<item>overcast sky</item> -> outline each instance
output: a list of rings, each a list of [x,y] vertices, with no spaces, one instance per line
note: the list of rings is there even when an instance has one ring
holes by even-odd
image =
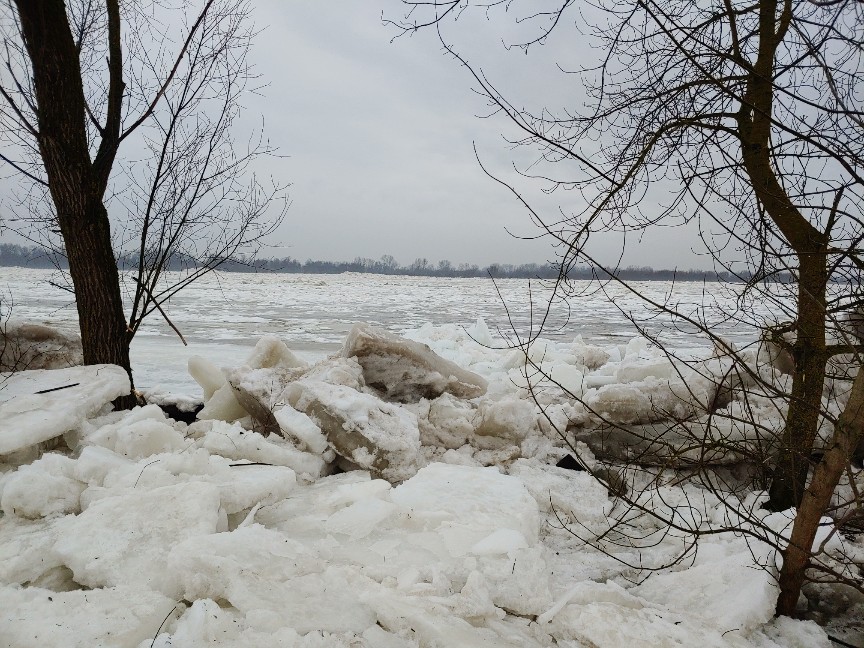
[[[485,175],[473,155],[475,143],[485,166],[505,176],[515,155],[523,162],[530,162],[529,152],[513,152],[502,136],[509,126],[502,118],[480,119],[488,111],[467,71],[445,54],[433,31],[391,41],[397,31],[382,24],[381,15],[398,19],[404,12],[398,0],[257,0],[252,15],[257,26],[266,28],[256,39],[252,57],[268,86],[262,99],[247,100],[248,115],[263,115],[268,138],[289,158],[275,168],[280,177],[291,182],[292,205],[277,238],[284,247],[270,251],[273,255],[335,260],[393,255],[404,264],[420,257],[481,264],[539,262],[554,258],[549,242],[519,240],[510,235],[532,236],[538,233],[512,195]],[[501,44],[518,39],[522,28],[501,12],[490,21],[479,15],[466,17],[445,36],[516,103],[533,107],[583,101],[575,78],[564,78],[554,64],[574,66],[593,53],[571,27],[545,47],[532,49],[528,57]],[[667,230],[642,241],[629,241],[624,264],[690,267],[702,265],[687,251],[695,238]],[[535,196],[538,205],[547,211],[576,198],[556,192],[553,200]],[[618,245],[610,247],[607,257],[618,251]]]
[[[434,29],[396,39],[399,30],[382,22],[382,17],[399,20],[406,9],[400,0],[254,0],[251,18],[258,29],[251,55],[265,89],[244,99],[243,125],[249,134],[264,122],[264,134],[284,158],[268,160],[264,171],[281,183],[290,183],[291,208],[265,256],[336,260],[392,255],[404,265],[419,257],[479,264],[541,262],[555,259],[555,252],[511,193],[484,173],[475,157],[475,148],[485,167],[499,177],[514,181],[513,163],[528,169],[538,156],[537,151],[513,148],[504,137],[516,135],[511,124],[501,116],[488,118],[489,108],[468,71],[445,52]],[[528,55],[504,45],[537,36],[537,25],[519,20],[516,11],[530,12],[530,2],[544,4],[549,0],[522,0],[506,12],[465,12],[456,23],[445,24],[443,37],[518,108],[580,109],[586,100],[578,77],[561,73],[591,64],[599,53],[574,27],[575,14],[559,26],[545,45],[531,48]],[[684,269],[709,266],[689,250],[699,242],[693,231],[662,229],[627,239],[622,264]],[[578,192],[557,191],[550,196],[520,179],[519,188],[547,221],[580,209]],[[605,264],[617,259],[623,248],[618,238],[599,242],[594,250]],[[1,208],[14,203],[11,185],[0,176]],[[3,238],[18,240],[7,230]],[[554,171],[567,175],[561,164]]]

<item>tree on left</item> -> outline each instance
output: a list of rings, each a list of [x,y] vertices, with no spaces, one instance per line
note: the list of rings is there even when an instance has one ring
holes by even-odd
[[[280,221],[285,207],[273,217],[268,207],[284,198],[283,187],[264,190],[252,174],[249,182],[238,181],[260,155],[273,152],[261,139],[237,155],[231,137],[231,126],[239,112],[238,99],[254,76],[245,58],[254,32],[247,24],[249,10],[246,0],[206,0],[195,14],[184,0],[169,8],[164,2],[122,3],[116,0],[6,0],[2,18],[4,69],[0,89],[5,105],[0,107],[4,144],[0,157],[28,185],[27,215],[36,213],[37,231],[60,236],[67,260],[78,313],[85,364],[117,364],[132,376],[129,346],[144,316],[157,310],[170,322],[162,306],[178,289],[262,240]],[[115,246],[132,243],[139,260],[129,318],[125,314]],[[131,160],[148,160],[145,171],[117,162],[121,147],[132,151]],[[111,204],[127,214],[112,236]],[[166,280],[166,269],[184,269],[186,274]],[[131,396],[116,405],[127,408],[135,403]]]

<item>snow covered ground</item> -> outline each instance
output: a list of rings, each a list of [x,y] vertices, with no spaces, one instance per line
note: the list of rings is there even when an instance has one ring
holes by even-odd
[[[769,546],[733,533],[708,536],[680,563],[655,573],[635,567],[662,565],[685,548],[688,539],[646,517],[631,521],[645,543],[585,542],[606,533],[617,502],[608,489],[587,473],[554,466],[567,453],[553,425],[589,425],[592,414],[571,396],[626,424],[651,418],[646,402],[685,401],[676,380],[688,383],[687,399],[699,398],[700,373],[684,376],[644,340],[596,346],[577,340],[541,342],[529,352],[556,384],[541,385],[538,394],[548,418],[528,395],[524,354],[508,348],[480,320],[470,328],[425,325],[409,333],[410,341],[364,326],[353,329],[340,353],[311,366],[276,338],[264,337],[245,362],[223,371],[201,357],[189,365],[206,405],[194,424],[168,420],[157,405],[111,413],[109,401],[129,388],[125,374],[113,367],[73,368],[6,375],[0,402],[0,647],[121,647],[286,646],[295,647],[577,647],[682,646],[827,648],[832,643],[816,623],[773,617],[777,556]],[[714,528],[728,521],[729,510],[717,497],[690,486],[661,485],[646,493],[699,519],[700,529]],[[764,525],[782,529],[789,521],[783,514],[764,515]],[[591,468],[598,464],[586,446],[578,444],[579,459]],[[702,349],[706,367],[712,366],[711,349]]]

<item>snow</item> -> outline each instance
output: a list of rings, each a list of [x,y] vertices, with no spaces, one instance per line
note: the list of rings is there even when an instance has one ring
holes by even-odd
[[[405,333],[418,347],[359,326],[340,355],[307,365],[278,338],[263,338],[241,366],[222,370],[201,357],[188,362],[207,405],[192,425],[171,421],[155,404],[115,413],[106,406],[129,385],[121,369],[86,367],[14,374],[0,397],[0,501],[0,646],[106,646],[179,648],[207,646],[388,647],[714,646],[738,648],[827,647],[825,632],[813,623],[773,618],[779,557],[768,544],[732,532],[710,535],[672,567],[663,566],[687,547],[687,538],[642,515],[628,521],[645,543],[629,545],[607,531],[623,505],[591,474],[554,466],[569,453],[583,466],[632,486],[637,476],[621,472],[583,442],[565,447],[558,431],[594,431],[604,416],[630,426],[635,433],[661,429],[670,416],[693,415],[673,445],[696,433],[726,365],[711,349],[695,350],[686,362],[664,356],[642,339],[599,347],[581,340],[541,340],[526,353],[508,346],[480,320],[466,329],[427,326]],[[705,530],[736,522],[718,498],[691,485],[671,485],[661,470],[638,503]],[[755,430],[714,421],[701,432],[723,439],[752,440]],[[761,512],[756,523],[788,538],[790,514]],[[783,415],[768,397],[754,392],[750,403],[770,426]],[[729,383],[726,412],[742,413],[741,386]],[[825,551],[855,551],[825,534]],[[82,385],[35,396],[32,392],[74,382]],[[751,494],[740,505],[758,512],[759,494]],[[388,353],[357,351],[375,339]],[[660,566],[650,576],[628,565]]]

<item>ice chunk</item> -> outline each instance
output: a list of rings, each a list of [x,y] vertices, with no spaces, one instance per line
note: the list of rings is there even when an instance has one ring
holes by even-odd
[[[356,357],[363,369],[366,384],[378,390],[388,399],[406,402],[415,402],[421,398],[434,398],[445,392],[464,398],[474,398],[486,393],[487,384],[485,379],[439,356],[426,345],[394,335],[382,329],[363,324],[354,324],[341,351],[344,357]]]
[[[82,591],[56,592],[36,587],[20,588],[7,585],[0,588],[0,607],[3,611],[4,620],[0,630],[0,645],[18,648],[43,648],[50,646],[69,648],[92,648],[96,646],[112,646],[135,647],[155,636],[160,625],[176,606],[176,601],[154,591],[124,586]]]
[[[611,357],[609,352],[598,346],[585,344],[581,334],[576,336],[571,344],[570,351],[574,356],[575,360],[580,364],[592,371],[597,369],[607,363]]]
[[[311,452],[318,454],[324,453],[327,448],[327,440],[319,427],[305,414],[294,409],[289,405],[284,405],[274,413],[282,435],[290,439],[294,439],[299,442]]]
[[[584,374],[577,367],[567,364],[554,364],[549,372],[549,378],[558,385],[570,395],[575,398],[579,398],[583,395],[585,388]]]
[[[308,475],[314,479],[322,474],[325,465],[321,457],[299,450],[278,437],[266,438],[259,434],[245,430],[238,425],[215,421],[209,431],[205,433],[202,444],[209,452],[233,459],[272,464],[289,467],[298,473]]]
[[[311,381],[318,381],[334,385],[340,385],[359,390],[365,386],[363,375],[363,369],[356,359],[336,356],[324,359],[308,370],[304,377]]]
[[[207,480],[219,487],[221,506],[228,515],[244,512],[254,506],[271,505],[287,497],[294,491],[296,484],[296,474],[290,468],[283,466],[264,466],[244,464],[233,464],[228,472],[224,470],[216,472]]]
[[[98,500],[78,516],[58,520],[58,539],[53,549],[72,570],[78,583],[91,587],[107,587],[124,584],[157,590],[175,598],[178,593],[174,575],[164,568],[164,557],[171,547],[187,538],[216,532],[218,522],[220,498],[218,488],[210,483],[191,482],[140,492],[131,492]]]
[[[59,369],[83,364],[83,355],[80,336],[74,333],[60,330],[51,326],[12,319],[7,319],[0,328],[0,372],[46,369]]]
[[[56,539],[56,533],[50,520],[27,520],[16,517],[8,516],[0,520],[0,583],[11,583],[22,584],[31,583],[47,572],[62,566],[62,560],[51,550]]]
[[[710,401],[717,388],[713,380],[700,376],[695,372],[689,371],[685,380],[681,378],[665,379],[650,377],[640,381],[624,384],[612,384],[601,387],[595,392],[586,393],[584,400],[586,407],[609,422],[626,424],[646,423],[668,419],[682,420],[697,414],[706,413]]]
[[[450,449],[456,449],[465,445],[472,436],[480,420],[476,405],[471,402],[458,399],[450,394],[445,393],[430,402],[428,406],[428,415],[419,418],[421,440],[424,445],[432,445]]]
[[[384,402],[368,394],[361,393],[347,387],[311,381],[302,380],[292,383],[286,390],[286,395],[291,406],[311,417],[326,435],[329,443],[337,454],[353,462],[358,466],[391,481],[402,481],[415,473],[420,448],[418,424],[415,415],[401,408]]]
[[[756,567],[748,541],[741,538],[736,538],[729,542],[706,542],[700,544],[695,565],[682,571],[652,575],[648,580],[631,590],[633,594],[668,607],[671,611],[680,607],[681,600],[688,600],[688,606],[722,632],[736,630],[746,632],[766,623],[773,618],[778,592],[775,575],[767,570]]]
[[[225,378],[220,369],[213,363],[199,356],[194,355],[189,358],[187,366],[190,375],[201,387],[203,391],[203,397],[205,401],[209,400],[225,383]]]
[[[485,321],[482,317],[479,317],[474,324],[467,329],[468,335],[479,344],[485,347],[493,347],[495,343]]]
[[[284,582],[296,577],[319,571],[323,566],[312,552],[296,541],[288,538],[283,534],[253,523],[229,532],[189,538],[175,545],[168,556],[168,568],[177,574],[184,597],[191,601],[200,598],[226,599],[237,605],[241,598],[254,596],[254,592],[245,591],[255,581]],[[232,602],[230,597],[235,589],[237,593]]]
[[[505,559],[498,555],[488,555],[489,545],[480,545],[487,553],[478,557],[478,568],[484,575],[489,585],[493,603],[498,606],[522,615],[536,615],[542,613],[551,603],[552,597],[550,592],[543,546],[535,546],[518,548],[515,543],[510,546]],[[514,538],[510,537],[510,542],[514,543]]]
[[[392,631],[419,638],[421,646],[441,646],[467,648],[511,648],[533,645],[525,641],[526,637],[511,633],[503,636],[490,628],[476,627],[467,621],[444,610],[439,606],[434,606],[417,597],[407,597],[399,591],[381,587],[364,594],[362,599],[374,609],[380,624]]]
[[[398,511],[398,507],[390,502],[374,498],[369,498],[358,501],[338,511],[329,517],[324,528],[330,533],[346,535],[353,539],[363,538],[369,535],[385,520]]]
[[[421,469],[415,476],[391,491],[391,500],[408,511],[428,529],[437,529],[441,535],[441,540],[455,556],[468,554],[472,547],[495,531],[508,529],[519,532],[530,544],[537,543],[539,515],[536,503],[519,479],[501,474],[496,468],[477,468],[436,463]]]
[[[89,485],[101,485],[108,474],[112,471],[133,465],[131,461],[105,448],[97,446],[86,446],[82,451],[77,461],[73,465],[73,474],[74,478]]]
[[[256,424],[255,429],[264,433],[280,432],[280,426],[274,415],[274,408],[281,404],[281,395],[286,385],[304,375],[305,368],[269,367],[252,369],[247,366],[226,371],[226,377],[234,392],[234,396],[241,407],[252,416]]]
[[[213,394],[206,402],[202,410],[198,412],[197,418],[200,420],[220,420],[228,422],[233,422],[248,415],[248,412],[241,406],[236,397],[235,392],[231,385],[223,378],[224,382]]]
[[[268,432],[278,431],[278,425],[273,417],[272,409],[276,404],[284,386],[304,373],[306,364],[294,355],[282,341],[273,336],[265,336],[260,339],[242,367],[222,372],[211,363],[196,356],[189,360],[189,372],[204,389],[205,405],[198,415],[199,420],[219,420],[233,422],[249,414],[257,421],[263,431]]]
[[[524,537],[520,532],[510,529],[500,529],[493,532],[485,538],[476,543],[470,550],[472,554],[479,555],[512,554],[521,549],[527,548],[527,543]]]
[[[90,365],[63,369],[23,371],[11,374],[0,374],[0,380],[4,381],[3,388],[0,392],[0,455],[11,453],[56,437],[76,428],[87,418],[93,416],[117,397],[128,394],[130,390],[129,377],[122,368],[114,365]]]
[[[825,630],[813,621],[802,621],[783,616],[779,616],[763,629],[764,634],[779,645],[785,648],[834,648],[837,644],[826,634]]]
[[[511,475],[519,478],[536,501],[541,512],[549,514],[550,520],[556,519],[559,523],[568,519],[579,520],[580,525],[592,530],[606,529],[606,509],[608,502],[606,488],[586,472],[578,472],[544,465],[535,459],[517,459],[510,468]],[[582,452],[578,457],[587,464],[593,463],[593,456],[587,462]],[[586,450],[585,454],[592,454]]]
[[[73,477],[76,462],[63,455],[48,453],[31,464],[22,466],[4,481],[2,492],[2,509],[5,514],[32,519],[52,515],[74,513],[80,511],[80,496],[86,485]]]
[[[518,443],[531,433],[537,431],[537,417],[532,403],[521,399],[509,398],[496,401],[484,401],[480,407],[481,420],[476,430],[476,436],[481,437],[491,437],[512,443]]]
[[[141,408],[134,408],[116,423],[103,426],[83,436],[82,442],[104,447],[120,455],[135,459],[165,452],[180,451],[191,444],[170,424],[159,406],[155,405],[148,405]]]
[[[182,596],[188,599],[209,598],[226,600],[243,614],[255,616],[272,631],[281,626],[287,626],[302,634],[317,630],[332,632],[361,631],[375,623],[376,618],[367,606],[359,602],[354,588],[349,587],[341,570],[324,567],[311,551],[280,533],[256,524],[229,532],[188,540],[172,550],[169,562],[171,570],[177,573],[181,584]]]
[[[244,364],[251,368],[282,368],[289,369],[306,367],[306,363],[295,355],[284,342],[274,336],[264,336],[258,342]]]

